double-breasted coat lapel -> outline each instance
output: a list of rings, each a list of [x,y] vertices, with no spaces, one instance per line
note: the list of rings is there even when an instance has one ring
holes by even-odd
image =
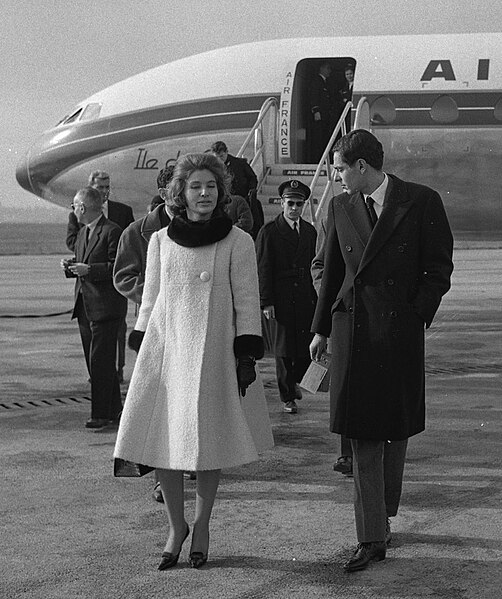
[[[406,193],[403,182],[389,178],[389,182],[382,212],[373,229],[371,228],[363,196],[358,192],[351,197],[345,208],[346,213],[364,247],[358,270],[359,274],[375,256],[392,234],[412,205],[409,197]]]
[[[293,230],[287,222],[282,214],[276,218],[276,223],[279,234],[283,237],[285,242],[291,246],[290,250],[291,252],[293,248],[296,252],[299,242],[299,237]]]
[[[365,247],[367,244],[372,232],[363,198],[359,192],[351,196],[349,200],[344,207],[345,212],[355,231],[363,247]]]
[[[394,180],[389,177],[389,182],[386,196],[382,212],[369,238],[359,266],[358,272],[364,269],[386,242],[397,227],[412,205],[410,197],[407,193],[403,182]]]

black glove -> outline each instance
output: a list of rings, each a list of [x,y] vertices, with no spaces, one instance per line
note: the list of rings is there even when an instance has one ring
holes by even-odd
[[[128,338],[128,347],[138,353],[145,334],[143,331],[133,330],[130,334]]]
[[[246,393],[246,389],[256,380],[255,363],[254,357],[246,356],[240,356],[237,361],[237,376],[239,388],[242,395],[244,397]]]

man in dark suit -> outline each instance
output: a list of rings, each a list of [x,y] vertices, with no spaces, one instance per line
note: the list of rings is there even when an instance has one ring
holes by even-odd
[[[112,272],[120,236],[122,232],[120,227],[105,217],[102,211],[102,201],[100,193],[91,186],[78,191],[73,201],[74,211],[78,222],[83,225],[78,233],[75,245],[75,261],[70,264],[63,262],[66,271],[77,277],[75,288],[75,300],[72,318],[77,318],[86,362],[91,378],[91,417],[86,423],[87,428],[101,428],[110,422],[117,421],[122,407],[119,383],[115,364],[118,332],[120,323],[125,317],[127,310],[127,300],[116,291],[112,282]]]
[[[104,215],[110,220],[115,223],[123,230],[134,221],[133,211],[131,207],[121,202],[113,201],[109,200],[110,190],[110,176],[106,171],[100,170],[95,170],[89,176],[89,185],[95,189],[100,193],[102,200],[102,210]],[[120,324],[118,336],[118,347],[117,366],[119,381],[123,383],[123,370],[125,363],[125,343],[127,328],[125,317]],[[73,210],[69,215],[67,230],[66,245],[73,253],[77,235],[82,225],[78,221]]]
[[[211,153],[221,160],[225,165],[231,177],[231,194],[243,197],[249,205],[253,221],[252,229],[249,232],[255,240],[259,230],[264,225],[264,215],[262,206],[256,195],[258,182],[256,175],[246,159],[242,158],[238,158],[228,153],[228,149],[226,145],[223,141],[217,141],[211,145]]]
[[[311,163],[318,163],[325,149],[336,124],[336,117],[339,106],[339,101],[336,95],[331,77],[332,69],[330,63],[325,62],[320,65],[318,73],[314,76],[310,84],[309,94],[310,112],[309,134],[310,160]]]
[[[274,220],[264,225],[258,234],[256,245],[261,307],[270,329],[274,354],[276,358],[276,369],[280,398],[284,405],[284,411],[291,414],[297,413],[296,399],[301,399],[301,392],[298,386],[310,363],[309,344],[312,338],[310,327],[316,303],[316,295],[310,274],[310,264],[315,254],[316,236],[315,228],[300,216],[305,202],[310,194],[310,189],[297,179],[282,183],[279,187],[279,193],[281,197],[282,213]]]
[[[117,224],[123,230],[134,221],[134,215],[131,207],[127,204],[109,199],[110,191],[110,176],[106,171],[96,170],[89,175],[89,180],[88,185],[94,188],[100,193],[102,200],[102,208],[103,212],[108,219]],[[73,210],[69,215],[67,230],[66,244],[69,250],[73,252],[77,234],[81,227]]]
[[[325,262],[318,302],[312,326],[315,335],[310,347],[312,359],[319,359],[330,333],[332,338],[331,407],[331,431],[348,436],[352,441],[355,490],[354,501],[358,548],[343,567],[349,572],[366,568],[371,560],[383,560],[391,537],[390,520],[398,511],[408,438],[425,429],[424,352],[424,329],[429,327],[444,295],[450,287],[453,239],[441,199],[437,192],[425,186],[403,181],[383,172],[383,147],[370,132],[358,129],[342,137],[334,146],[334,169],[345,193],[333,199],[329,207],[325,245]]]

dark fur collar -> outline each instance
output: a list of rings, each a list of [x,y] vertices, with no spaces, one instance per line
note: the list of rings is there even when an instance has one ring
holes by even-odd
[[[168,228],[167,233],[170,238],[179,245],[186,247],[199,247],[215,243],[225,238],[230,232],[233,226],[230,218],[225,215],[215,215],[210,220],[197,222],[188,220],[185,213],[179,216],[175,216]]]

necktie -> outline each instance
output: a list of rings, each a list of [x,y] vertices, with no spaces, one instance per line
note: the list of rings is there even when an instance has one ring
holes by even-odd
[[[367,210],[371,225],[372,229],[375,225],[378,219],[374,206],[374,201],[369,195],[365,200],[365,202]]]
[[[87,226],[86,225],[84,248],[84,253],[85,253],[89,240],[90,232],[90,228]]]
[[[297,236],[299,236],[298,223],[295,221],[294,220],[293,229],[294,231]]]

